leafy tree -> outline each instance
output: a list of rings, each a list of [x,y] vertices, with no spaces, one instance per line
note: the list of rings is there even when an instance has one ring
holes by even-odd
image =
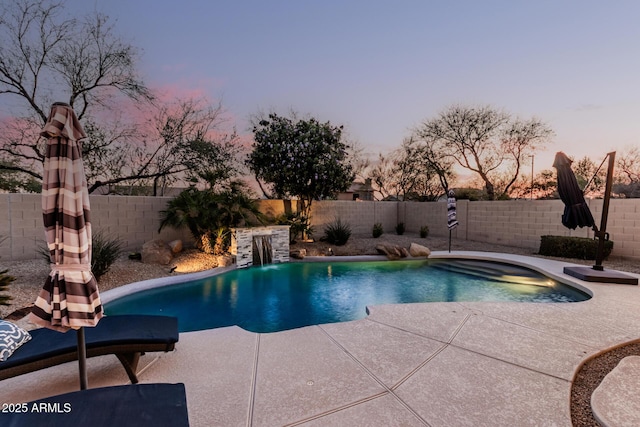
[[[39,192],[41,189],[41,183],[36,180],[35,178],[21,174],[15,171],[6,169],[4,170],[0,169],[0,190],[8,192]]]
[[[184,227],[188,228],[196,241],[196,247],[205,252],[220,255],[228,249],[230,228],[245,225],[252,225],[262,221],[263,217],[259,210],[256,202],[240,182],[232,182],[220,189],[209,188],[205,190],[200,190],[194,187],[190,187],[168,203],[167,209],[161,212],[161,222],[159,231],[168,226],[177,229]]]
[[[488,199],[493,200],[506,197],[519,176],[521,167],[527,157],[543,146],[553,133],[547,125],[535,118],[524,121],[519,119],[512,120],[510,115],[487,106],[478,107],[453,106],[444,110],[435,118],[427,120],[414,131],[414,137],[424,143],[437,158],[453,160],[460,166],[473,172],[483,181]]]
[[[302,206],[300,210],[305,217],[309,217],[312,201],[333,198],[340,192],[346,190],[352,182],[354,177],[352,166],[348,160],[348,145],[342,142],[343,127],[332,126],[329,122],[321,123],[313,118],[306,120],[297,120],[279,116],[275,114],[269,114],[268,118],[260,120],[253,128],[254,142],[246,164],[254,174],[264,195],[269,198],[280,198],[299,197]]]

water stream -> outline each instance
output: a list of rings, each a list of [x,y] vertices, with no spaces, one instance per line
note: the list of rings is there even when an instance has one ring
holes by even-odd
[[[254,235],[253,238],[252,249],[253,247],[253,265],[259,265],[261,266],[272,263],[273,255],[273,250],[272,246],[271,235]]]

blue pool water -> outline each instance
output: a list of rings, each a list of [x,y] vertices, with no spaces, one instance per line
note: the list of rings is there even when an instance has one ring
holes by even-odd
[[[588,295],[527,269],[494,263],[462,261],[421,260],[411,261],[293,263],[279,264],[235,270],[205,279],[143,291],[107,303],[104,308],[107,315],[132,313],[172,315],[178,317],[181,331],[194,331],[236,325],[253,332],[271,332],[318,324],[355,320],[366,316],[366,306],[394,303],[453,301],[494,301],[573,302],[588,299]]]

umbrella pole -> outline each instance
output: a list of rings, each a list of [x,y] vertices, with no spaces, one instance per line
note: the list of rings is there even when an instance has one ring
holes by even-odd
[[[451,243],[452,235],[452,231],[453,230],[449,229],[449,242],[448,240],[449,245],[448,250],[450,254],[451,251]]]
[[[78,360],[79,364],[80,384],[80,389],[85,391],[88,387],[87,375],[86,362],[86,351],[85,332],[83,327],[80,327],[77,331]]]
[[[606,226],[608,217],[609,205],[611,197],[614,165],[616,152],[608,152],[609,159],[606,184],[604,196],[600,229],[594,234],[599,238],[596,256],[596,262],[592,269],[601,271],[604,270],[602,263],[604,256],[604,245],[609,236],[606,232]]]

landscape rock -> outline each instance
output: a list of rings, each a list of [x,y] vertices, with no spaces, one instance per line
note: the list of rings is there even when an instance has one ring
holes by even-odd
[[[177,254],[181,252],[183,249],[183,244],[182,240],[177,239],[172,241],[168,243],[169,248],[170,247],[173,254]]]
[[[166,265],[170,263],[173,258],[172,250],[166,242],[160,239],[155,239],[145,243],[142,248],[142,263]]]
[[[290,257],[296,259],[304,259],[304,258],[307,254],[307,253],[306,249],[296,249],[298,250],[294,250],[290,251]]]
[[[420,245],[416,243],[411,243],[409,250],[410,255],[413,257],[429,257],[431,253],[430,249],[422,245]]]
[[[380,254],[386,255],[389,259],[394,260],[400,259],[408,256],[408,251],[404,248],[397,245],[390,245],[380,244],[375,247],[376,251]]]
[[[217,266],[220,267],[226,267],[232,265],[234,260],[232,256],[230,255],[222,255],[217,257]]]

